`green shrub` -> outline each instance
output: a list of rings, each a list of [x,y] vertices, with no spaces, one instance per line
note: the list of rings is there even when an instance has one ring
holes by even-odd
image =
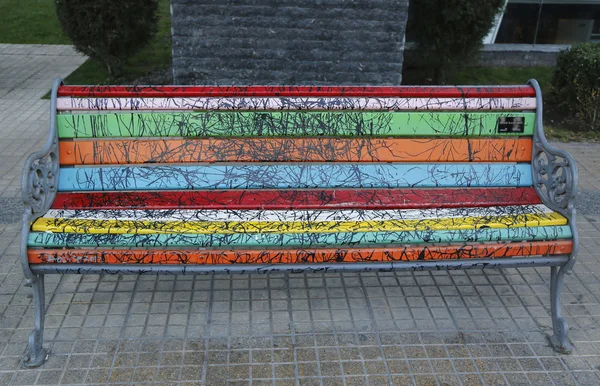
[[[157,16],[158,0],[56,0],[57,15],[63,29],[78,51],[104,64],[108,71],[109,75],[114,77],[119,75],[126,60],[146,45],[156,33],[158,28],[158,20]]]
[[[551,97],[553,104],[562,112],[582,125],[584,129],[595,130],[600,130],[600,44],[590,43],[576,45],[560,53],[557,60],[557,64],[553,75]]]
[[[423,64],[434,71],[434,81],[439,84],[444,83],[448,69],[452,68],[473,58],[481,47],[483,39],[491,28],[495,17],[504,5],[505,0],[416,0],[410,2],[407,28],[415,39]]]

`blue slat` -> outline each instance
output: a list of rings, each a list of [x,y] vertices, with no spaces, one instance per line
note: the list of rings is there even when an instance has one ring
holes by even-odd
[[[139,190],[194,189],[202,188],[209,189],[319,188],[385,188],[408,187],[439,187],[532,186],[531,164],[485,163],[471,164],[467,163],[439,164],[314,164],[226,165],[172,166],[147,166],[60,168],[59,191],[106,191]]]

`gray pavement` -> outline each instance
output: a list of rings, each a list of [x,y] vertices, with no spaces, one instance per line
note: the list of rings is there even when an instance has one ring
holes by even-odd
[[[19,258],[19,179],[24,158],[33,150],[41,147],[48,125],[48,102],[38,98],[47,92],[55,75],[64,76],[85,60],[66,46],[0,46],[0,385],[111,384],[297,385],[478,385],[525,384],[548,385],[600,385],[600,258],[594,252],[599,246],[600,145],[574,144],[557,145],[572,152],[579,162],[582,193],[579,200],[582,249],[573,274],[567,278],[562,307],[570,325],[575,352],[568,356],[556,354],[548,347],[545,335],[550,332],[549,269],[528,269],[493,271],[347,274],[319,274],[223,277],[191,276],[47,276],[48,316],[46,326],[46,346],[52,350],[49,361],[41,369],[27,370],[20,365],[32,323],[30,288],[24,288]]]

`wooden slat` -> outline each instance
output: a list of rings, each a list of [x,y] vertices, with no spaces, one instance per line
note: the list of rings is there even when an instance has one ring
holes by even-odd
[[[57,129],[60,138],[152,137],[247,137],[251,136],[264,137],[330,136],[335,137],[391,137],[396,136],[419,137],[461,137],[533,135],[535,113],[527,112],[471,112],[463,113],[435,112],[324,112],[290,111],[288,112],[182,112],[67,114],[57,114]],[[518,119],[523,122],[523,133],[499,132],[499,121],[507,118]]]
[[[445,110],[467,111],[472,110],[534,110],[536,106],[536,98],[365,98],[337,97],[333,98],[305,97],[255,98],[250,97],[232,98],[209,98],[205,97],[189,98],[83,98],[57,97],[57,110],[262,110],[378,110],[395,111],[428,110],[436,111]]]
[[[147,190],[208,189],[236,189],[369,188],[427,187],[496,187],[509,186],[520,187],[532,185],[531,164],[478,163],[474,164],[449,163],[445,164],[420,164],[416,163],[392,164],[309,164],[280,164],[222,165],[127,167],[101,167],[61,168],[59,176],[59,191],[102,191]]]
[[[303,233],[291,234],[281,233],[193,234],[189,233],[171,234],[99,234],[31,232],[27,243],[31,247],[60,248],[105,247],[161,247],[168,248],[181,247],[220,248],[251,247],[307,247],[362,246],[401,244],[445,243],[520,241],[531,241],[565,239],[570,239],[572,235],[569,226],[534,226],[536,227],[486,228],[444,231],[427,230],[394,232],[330,233]]]
[[[233,210],[246,209],[342,209],[346,208],[365,209],[394,209],[460,207],[518,205],[528,205],[539,204],[540,200],[534,189],[530,188],[486,188],[426,189],[375,189],[337,190],[330,189],[304,190],[215,190],[181,191],[99,192],[87,193],[58,193],[52,207],[54,209],[125,209],[129,208],[152,209],[229,209]]]
[[[44,214],[44,218],[83,220],[127,220],[149,222],[153,221],[162,222],[205,222],[209,221],[238,222],[294,222],[357,221],[420,220],[429,220],[454,218],[517,215],[539,215],[553,213],[551,209],[542,204],[536,205],[456,208],[428,208],[424,209],[380,210],[340,209],[336,210],[239,210],[145,210],[134,209],[106,210],[78,210],[50,209]]]
[[[28,250],[28,256],[30,264],[164,264],[257,264],[308,263],[340,263],[359,262],[437,260],[480,258],[508,258],[516,256],[568,255],[572,249],[572,241],[560,240],[561,241],[487,244],[470,244],[443,246],[432,245],[413,247],[352,248],[250,250],[209,250],[205,251],[193,250],[66,250]]]
[[[383,139],[369,138],[351,139],[329,138],[259,138],[237,139],[185,139],[127,140],[94,140],[59,142],[61,165],[130,164],[159,163],[224,162],[527,162],[531,161],[532,142],[531,138],[497,139]]]
[[[246,233],[325,233],[348,232],[391,232],[421,230],[449,230],[485,228],[527,227],[542,226],[558,226],[567,224],[567,219],[555,212],[545,213],[510,214],[494,216],[492,211],[483,216],[477,217],[466,217],[396,220],[316,221],[185,221],[123,220],[116,220],[112,219],[100,220],[73,218],[39,218],[32,224],[32,230],[36,232],[52,232],[114,234],[125,234],[129,233],[144,234],[164,233],[169,234],[188,233],[211,234],[219,233],[223,234]],[[463,215],[469,216],[466,210]]]
[[[280,97],[298,96],[327,97],[343,96],[354,97],[366,96],[371,97],[426,97],[449,98],[472,97],[535,97],[535,90],[530,86],[517,86],[402,86],[398,87],[382,86],[61,86],[58,90],[58,96],[83,97],[134,97],[138,98],[161,97],[240,97],[244,96],[265,97],[275,96]]]

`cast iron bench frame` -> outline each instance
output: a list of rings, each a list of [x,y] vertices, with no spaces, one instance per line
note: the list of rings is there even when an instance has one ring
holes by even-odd
[[[43,364],[49,353],[42,347],[45,312],[44,274],[76,274],[236,274],[280,272],[296,273],[317,272],[421,271],[426,270],[489,269],[532,267],[551,267],[551,315],[554,333],[549,339],[551,346],[560,353],[570,353],[572,349],[568,336],[568,324],[561,314],[561,294],[565,274],[571,273],[579,247],[574,200],[577,191],[578,177],[575,159],[568,153],[550,146],[544,135],[542,121],[543,110],[541,92],[538,82],[532,79],[527,83],[534,88],[537,105],[533,142],[532,163],[534,188],[544,204],[567,218],[572,232],[572,251],[570,255],[535,257],[522,257],[502,259],[479,259],[400,262],[358,263],[279,264],[218,266],[212,265],[95,265],[63,264],[41,264],[30,266],[27,251],[31,223],[48,211],[57,195],[59,168],[58,136],[56,124],[58,87],[63,83],[59,77],[54,83],[51,96],[50,110],[51,116],[48,138],[43,149],[32,154],[26,161],[22,178],[22,196],[25,208],[22,220],[21,249],[21,262],[26,280],[26,286],[31,286],[33,291],[35,318],[33,330],[29,338],[29,348],[24,360],[25,367],[36,367]]]

